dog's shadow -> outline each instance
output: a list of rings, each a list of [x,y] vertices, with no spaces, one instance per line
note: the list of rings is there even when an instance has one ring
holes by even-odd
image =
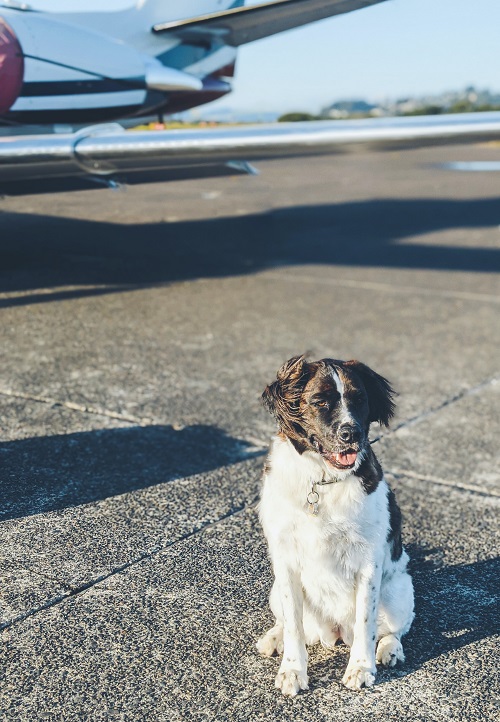
[[[498,598],[498,580],[500,576],[500,557],[472,563],[447,566],[442,564],[440,550],[408,545],[407,549],[411,559],[410,568],[415,590],[415,618],[411,630],[403,639],[406,660],[403,664],[389,669],[378,667],[377,684],[382,684],[396,678],[410,674],[429,661],[496,634],[500,626]],[[309,663],[310,689],[330,686],[341,679],[348,661],[349,648],[341,644],[332,651],[327,651],[318,646],[310,650]]]

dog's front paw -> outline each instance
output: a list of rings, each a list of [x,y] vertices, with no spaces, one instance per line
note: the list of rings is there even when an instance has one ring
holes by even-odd
[[[355,690],[361,690],[362,687],[369,687],[373,685],[376,677],[376,669],[363,666],[359,664],[349,664],[342,679],[342,682],[347,688]]]
[[[305,671],[280,668],[275,680],[275,685],[284,695],[292,697],[296,696],[299,691],[308,689],[308,677]]]

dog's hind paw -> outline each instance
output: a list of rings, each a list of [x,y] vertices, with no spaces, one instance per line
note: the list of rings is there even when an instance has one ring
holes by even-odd
[[[261,638],[257,641],[256,646],[257,649],[260,654],[265,657],[271,657],[275,654],[282,654],[283,650],[283,632],[282,627],[275,626],[271,629]]]
[[[399,639],[392,634],[382,637],[378,643],[376,654],[376,663],[388,667],[394,667],[398,661],[404,662],[405,658],[402,645]]]
[[[301,671],[285,669],[280,669],[275,680],[275,686],[286,696],[295,697],[300,690],[308,690],[308,677],[306,673]]]
[[[376,670],[361,666],[354,664],[356,665],[348,665],[345,673],[342,679],[342,682],[347,688],[355,690],[360,690],[364,687],[371,687],[374,683],[376,676]]]

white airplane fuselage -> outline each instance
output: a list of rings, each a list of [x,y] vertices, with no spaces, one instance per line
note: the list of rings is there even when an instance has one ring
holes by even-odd
[[[155,23],[173,21],[243,6],[243,0],[140,0],[130,7],[115,11],[83,12],[56,12],[50,1],[32,2],[29,8],[0,3],[0,123],[14,124],[93,123],[119,118],[148,115],[154,113],[174,113],[211,101],[230,92],[237,50],[218,41],[187,43],[170,34],[155,34],[151,30]]]

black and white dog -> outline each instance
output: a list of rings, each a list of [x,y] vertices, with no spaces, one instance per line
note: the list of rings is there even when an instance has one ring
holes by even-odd
[[[276,620],[275,624],[256,644],[261,655],[283,654],[275,685],[286,695],[293,696],[308,686],[306,645],[321,643],[329,649],[341,638],[350,648],[349,662],[342,680],[347,687],[356,690],[374,683],[377,663],[388,666],[405,659],[400,639],[410,628],[414,615],[413,584],[406,570],[408,558],[402,547],[400,511],[368,440],[369,424],[376,421],[387,426],[394,412],[393,391],[387,380],[360,362],[326,359],[311,363],[302,356],[289,359],[278,372],[277,380],[264,390],[263,400],[278,422],[279,432],[273,441],[265,467],[260,506],[260,518],[268,544],[275,579],[270,596],[270,606]]]

